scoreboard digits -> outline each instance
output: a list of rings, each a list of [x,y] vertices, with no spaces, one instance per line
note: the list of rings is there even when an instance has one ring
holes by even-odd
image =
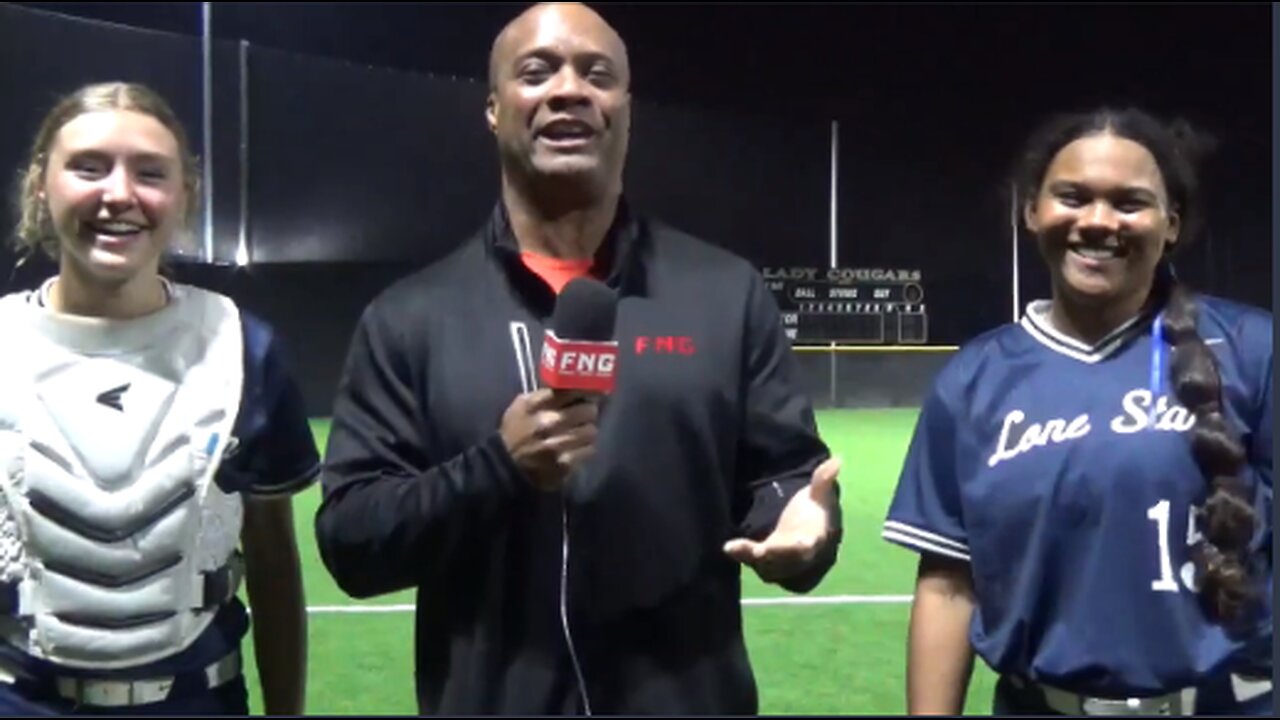
[[[917,269],[766,267],[761,272],[779,306],[787,336],[795,343],[900,344],[923,344],[927,342],[927,316],[921,272]]]

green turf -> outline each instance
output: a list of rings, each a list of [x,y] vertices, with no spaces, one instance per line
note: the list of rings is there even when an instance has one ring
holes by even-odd
[[[904,684],[908,604],[852,604],[815,606],[748,606],[744,611],[749,649],[760,687],[761,711],[767,714],[901,714],[905,711]],[[846,534],[838,563],[813,595],[910,595],[912,590],[915,555],[880,540],[879,532],[916,417],[915,410],[839,411],[819,412],[821,434],[844,463],[840,480]],[[415,714],[412,685],[412,612],[366,614],[311,614],[307,714]],[[365,601],[354,601],[337,588],[318,559],[312,524],[320,498],[317,487],[299,495],[294,508],[309,606],[412,604],[412,592],[403,592]],[[989,714],[994,675],[979,663],[965,708],[968,714]],[[786,592],[763,584],[749,571],[744,574],[744,597],[782,597]],[[258,714],[262,707],[250,642],[246,642],[252,711]],[[328,431],[327,421],[312,423],[319,447],[323,448]]]

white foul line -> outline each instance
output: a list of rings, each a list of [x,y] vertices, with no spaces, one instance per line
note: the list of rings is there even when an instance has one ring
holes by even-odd
[[[744,606],[810,605],[878,604],[896,604],[911,603],[912,595],[841,595],[839,596],[800,596],[769,598],[745,598],[741,601]]]
[[[411,604],[401,604],[397,605],[369,605],[347,606],[310,606],[306,609],[309,614],[350,613],[391,613],[410,612],[414,610],[415,606]]]
[[[768,598],[745,598],[741,601],[744,606],[824,605],[869,604],[902,604],[911,603],[912,595],[840,595],[838,596],[803,596]],[[306,609],[309,614],[332,614],[351,613],[355,614],[378,613],[393,613],[412,612],[416,607],[412,604],[393,604],[351,605],[311,606]]]

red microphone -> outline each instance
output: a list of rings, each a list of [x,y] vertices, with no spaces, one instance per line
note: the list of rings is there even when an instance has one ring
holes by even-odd
[[[541,356],[540,377],[544,386],[552,389],[607,394],[614,390],[618,348],[614,335],[617,302],[614,292],[598,281],[585,277],[575,279],[566,284],[559,295],[548,328],[545,333]]]

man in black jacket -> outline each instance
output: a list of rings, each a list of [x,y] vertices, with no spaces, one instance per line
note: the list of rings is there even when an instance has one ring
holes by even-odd
[[[841,531],[835,461],[817,434],[810,403],[793,384],[793,364],[775,304],[754,267],[723,250],[630,212],[620,190],[629,132],[629,69],[623,41],[596,13],[579,5],[538,5],[511,22],[494,43],[486,118],[498,141],[503,192],[488,224],[452,255],[389,288],[367,307],[357,329],[337,397],[316,530],[323,561],[343,590],[358,598],[417,587],[416,674],[420,710],[431,714],[751,714],[759,700],[742,633],[740,563],[793,592],[809,592],[833,565]],[[618,385],[607,402],[567,403],[565,394],[537,387],[536,346],[562,285],[583,274],[602,280],[617,293]]]

